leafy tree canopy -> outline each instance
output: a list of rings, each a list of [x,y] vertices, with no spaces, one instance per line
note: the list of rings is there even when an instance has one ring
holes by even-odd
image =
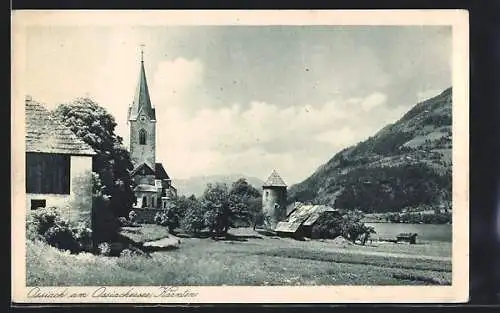
[[[87,97],[80,97],[69,103],[61,104],[57,107],[53,113],[59,120],[81,139],[92,147],[97,153],[93,160],[93,171],[98,175],[100,192],[104,195],[111,196],[110,207],[116,216],[127,216],[135,199],[133,193],[130,172],[133,168],[129,153],[122,144],[123,139],[115,133],[116,122],[113,116],[97,103],[93,100]]]

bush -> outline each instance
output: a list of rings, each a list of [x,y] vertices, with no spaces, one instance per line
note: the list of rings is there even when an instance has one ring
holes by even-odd
[[[159,225],[163,226],[167,226],[168,224],[168,218],[166,213],[164,212],[157,212],[154,218],[154,222]]]
[[[132,250],[128,249],[125,249],[120,253],[120,257],[130,257],[134,256],[134,254]]]
[[[199,201],[192,201],[191,205],[186,211],[185,216],[181,219],[180,225],[182,229],[188,232],[198,233],[205,228],[205,223],[204,212],[202,207]]]
[[[135,249],[127,248],[123,250],[122,250],[119,256],[122,257],[127,257],[142,256],[146,256],[146,254],[140,250],[139,249]]]
[[[132,211],[129,212],[129,220],[132,224],[134,222],[137,216],[137,213],[136,212],[132,210]]]
[[[76,241],[79,245],[79,250],[88,252],[92,251],[93,245],[92,231],[87,225],[83,223],[79,223],[76,227],[72,229],[73,235]]]
[[[72,253],[76,253],[80,252],[80,244],[76,239],[72,230],[69,226],[64,223],[60,223],[55,225],[51,227],[45,232],[43,236],[46,242],[50,245],[62,250],[67,250]]]
[[[358,211],[350,211],[342,216],[333,215],[326,213],[322,214],[312,228],[311,233],[312,239],[333,239],[339,236],[342,236],[346,239],[354,243],[356,240],[361,239],[363,244],[365,243],[368,238],[368,234],[374,233],[374,229],[368,227],[363,223],[361,221],[364,215]]]
[[[66,220],[62,219],[56,208],[42,208],[29,212],[26,225],[27,231],[27,238],[31,240],[42,240],[53,246],[62,250],[68,250],[73,253],[77,253],[81,251],[90,251],[92,247],[92,230],[83,223],[78,224],[77,226],[72,228]]]
[[[26,235],[28,239],[32,240],[39,239],[43,239],[43,236],[48,229],[62,222],[62,220],[56,208],[50,207],[52,208],[40,208],[36,210],[30,212],[27,217],[26,226]]]
[[[127,218],[123,217],[120,217],[118,218],[119,224],[121,227],[126,227],[131,225],[129,224],[131,224]]]
[[[175,211],[175,207],[172,207],[166,211],[157,213],[154,218],[154,222],[159,225],[168,227],[170,233],[172,233],[179,225],[179,218]]]
[[[328,214],[322,214],[318,220],[313,226],[311,230],[311,239],[333,239],[337,237],[342,234],[342,226],[343,222],[341,217],[332,216]]]
[[[111,246],[110,244],[106,242],[103,242],[98,245],[98,250],[99,254],[103,255],[104,256],[110,256],[111,254]]]

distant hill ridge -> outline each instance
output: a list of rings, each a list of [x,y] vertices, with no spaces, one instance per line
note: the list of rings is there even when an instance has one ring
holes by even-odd
[[[433,206],[449,206],[451,202],[452,108],[452,89],[448,88],[439,95],[417,104],[395,123],[387,125],[371,137],[334,155],[329,161],[322,165],[309,177],[302,182],[289,187],[289,202],[298,201],[310,203],[327,204],[346,209],[357,208],[367,212],[380,212],[397,211],[406,207]]]

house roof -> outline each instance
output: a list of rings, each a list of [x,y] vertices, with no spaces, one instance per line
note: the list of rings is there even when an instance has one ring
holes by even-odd
[[[133,102],[128,111],[128,121],[136,120],[142,112],[151,120],[156,120],[155,108],[152,108],[148,87],[144,66],[143,60],[141,60],[139,76],[138,84],[137,85]]]
[[[72,132],[69,128],[65,126],[55,117],[41,104],[32,100],[28,97],[25,102],[25,110],[26,132],[25,136],[26,152],[52,153],[78,155],[95,155],[96,153],[90,146]]]
[[[163,166],[162,163],[155,163],[155,175],[157,179],[170,179],[169,175],[168,175]]]
[[[286,187],[287,185],[276,171],[277,170],[273,170],[271,174],[263,186],[266,187]]]
[[[142,163],[134,169],[131,173],[131,176],[133,176],[140,173],[140,175],[154,175],[155,173],[152,168],[145,163]]]
[[[169,180],[170,178],[168,174],[166,172],[162,164],[163,163],[155,163],[155,169],[153,170],[149,165],[145,163],[142,163],[134,169],[131,173],[132,176],[137,175],[154,175],[156,179]]]
[[[136,192],[157,192],[158,190],[158,188],[154,186],[145,184],[140,184],[136,186],[133,191]]]
[[[326,213],[333,214],[339,214],[339,211],[330,207],[323,206],[322,205],[323,209],[319,209],[311,214],[307,220],[301,225],[306,226],[312,226],[318,219],[322,214],[328,214]]]
[[[288,232],[295,233],[301,225],[310,226],[314,224],[321,215],[322,213],[327,212],[339,212],[339,211],[331,207],[324,205],[305,205],[301,203],[298,203],[295,208],[288,216],[286,221],[279,222],[276,227],[275,231],[284,232]]]

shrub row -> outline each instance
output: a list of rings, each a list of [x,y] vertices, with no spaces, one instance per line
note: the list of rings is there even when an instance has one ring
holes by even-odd
[[[83,251],[91,252],[93,246],[92,237],[92,231],[86,224],[82,223],[75,225],[71,225],[61,217],[56,208],[40,208],[29,213],[26,224],[26,230],[27,238],[31,240],[42,240],[55,247],[62,250],[68,250],[72,253],[77,253]]]

